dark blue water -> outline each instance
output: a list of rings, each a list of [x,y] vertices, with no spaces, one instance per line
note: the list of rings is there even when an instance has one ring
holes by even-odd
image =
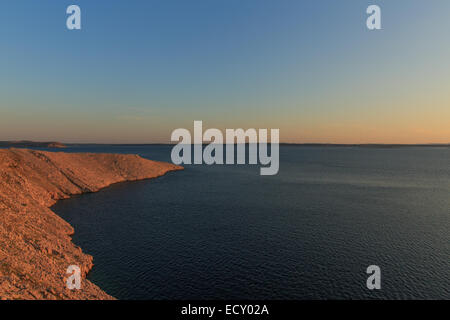
[[[118,184],[97,193],[83,195],[59,202],[52,208],[75,228],[74,242],[94,257],[95,265],[88,278],[114,297],[122,299],[342,299],[381,298],[400,299],[423,298],[450,298],[450,148],[362,148],[300,147],[282,146],[280,152],[280,170],[277,176],[260,176],[258,166],[187,166],[185,171],[172,173],[158,179]],[[64,151],[85,152],[136,153],[151,159],[170,161],[171,146],[74,146]],[[382,290],[372,292],[366,288],[366,268],[373,264],[380,266],[382,274]]]

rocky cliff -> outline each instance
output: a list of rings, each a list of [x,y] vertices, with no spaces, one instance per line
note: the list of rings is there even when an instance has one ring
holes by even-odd
[[[173,164],[147,160],[135,155],[101,154],[79,154],[46,152],[23,149],[2,149],[0,153],[0,298],[5,299],[114,299],[84,277],[93,266],[93,258],[71,242],[71,236],[74,232],[73,228],[65,221],[49,209],[57,200],[67,198],[71,195],[97,191],[114,183],[159,177],[170,171],[183,169]],[[66,270],[69,265],[80,266],[83,278],[81,290],[69,290],[66,286]]]

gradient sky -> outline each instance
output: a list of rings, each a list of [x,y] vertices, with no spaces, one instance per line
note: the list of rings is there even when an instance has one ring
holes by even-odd
[[[0,140],[54,140],[68,142],[145,143],[169,141],[172,130],[181,127],[192,130],[193,120],[203,120],[205,128],[279,128],[282,142],[379,143],[450,143],[450,0],[369,0],[316,1],[258,0],[85,0],[1,0],[0,7]],[[382,9],[382,31],[368,31],[365,25],[366,7],[377,3]],[[66,7],[77,3],[82,9],[82,31],[66,30]]]

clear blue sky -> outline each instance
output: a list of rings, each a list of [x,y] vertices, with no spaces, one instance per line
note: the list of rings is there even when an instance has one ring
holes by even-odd
[[[0,140],[23,139],[75,142],[167,142],[173,129],[180,127],[191,128],[194,120],[203,120],[206,127],[229,128],[280,128],[281,140],[288,142],[378,142],[395,143],[450,142],[450,40],[450,1],[386,0],[301,1],[297,0],[141,0],[72,0],[1,0],[0,8]],[[378,4],[382,9],[382,31],[368,31],[365,26],[366,9],[369,4]],[[80,5],[82,12],[82,31],[66,30],[66,7],[71,4]]]

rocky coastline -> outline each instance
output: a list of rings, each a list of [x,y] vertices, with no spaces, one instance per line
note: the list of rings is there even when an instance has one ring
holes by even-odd
[[[75,232],[71,225],[49,209],[58,200],[68,198],[73,195],[89,192],[95,192],[114,183],[154,178],[161,176],[170,171],[181,170],[182,167],[167,163],[148,160],[135,155],[50,152],[13,148],[0,150],[0,299],[115,299],[84,277],[93,266],[93,257],[85,253],[71,241],[71,235]],[[82,276],[82,289],[69,290],[66,285],[68,265],[76,265],[80,267]]]

